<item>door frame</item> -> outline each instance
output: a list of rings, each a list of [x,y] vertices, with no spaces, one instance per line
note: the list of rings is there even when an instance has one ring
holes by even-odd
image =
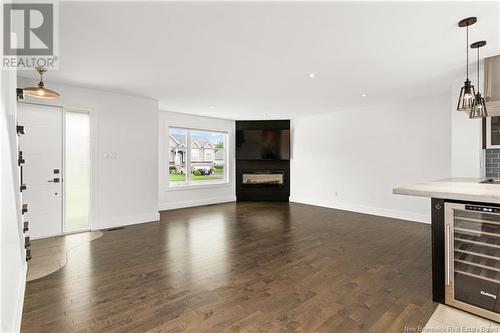
[[[94,178],[95,174],[94,167],[95,169],[94,158],[94,135],[96,134],[97,122],[95,115],[92,109],[81,107],[67,107],[57,104],[36,103],[31,101],[22,100],[18,100],[17,103],[39,106],[54,107],[61,109],[62,124],[61,143],[62,141],[61,150],[62,148],[61,155],[62,160],[61,167],[61,195],[61,234],[58,236],[95,230],[93,229],[94,207]],[[90,174],[89,223],[88,228],[76,230],[69,232],[65,232],[65,227],[66,223],[65,214],[66,203],[65,196],[65,161],[66,153],[65,155],[66,147],[65,137],[66,131],[66,111],[73,112],[89,113],[89,129],[90,131],[89,136]]]

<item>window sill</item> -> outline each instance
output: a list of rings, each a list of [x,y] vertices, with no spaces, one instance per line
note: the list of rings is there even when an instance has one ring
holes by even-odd
[[[228,182],[221,182],[219,183],[204,184],[194,185],[183,185],[168,187],[167,186],[166,191],[174,191],[193,190],[199,189],[218,188],[223,188],[232,186],[232,184]]]

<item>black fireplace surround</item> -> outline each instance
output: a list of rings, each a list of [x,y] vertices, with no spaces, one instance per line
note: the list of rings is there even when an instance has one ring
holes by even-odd
[[[238,158],[238,149],[240,149],[236,143],[236,195],[238,201],[288,201],[290,193],[290,163],[289,159],[270,160],[270,159],[251,159]],[[247,130],[290,130],[290,120],[270,120],[268,121],[236,121],[236,132]]]

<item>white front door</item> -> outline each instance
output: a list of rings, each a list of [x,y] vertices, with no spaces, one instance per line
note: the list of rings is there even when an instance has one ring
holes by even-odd
[[[31,238],[42,238],[62,234],[62,115],[62,108],[58,107],[36,105],[24,103],[18,103],[18,124],[24,126],[25,134],[20,136],[19,141],[24,160],[23,169],[23,183],[27,186],[23,194],[23,203],[28,204],[28,212],[24,215],[29,223],[29,234]]]

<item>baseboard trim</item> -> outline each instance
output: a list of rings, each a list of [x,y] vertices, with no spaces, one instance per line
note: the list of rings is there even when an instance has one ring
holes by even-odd
[[[151,222],[159,221],[160,217],[159,212],[154,212],[152,213],[144,214],[128,216],[121,217],[117,217],[106,219],[101,220],[98,226],[93,226],[92,230],[99,230],[112,228],[132,225]]]
[[[431,217],[424,214],[419,214],[403,211],[392,210],[374,207],[365,206],[352,204],[348,203],[343,203],[325,200],[316,199],[301,197],[291,196],[289,201],[293,202],[317,206],[335,209],[350,211],[367,214],[411,221],[430,224]]]
[[[229,196],[227,197],[219,197],[204,199],[193,200],[177,202],[169,203],[170,202],[159,204],[160,211],[191,207],[201,206],[205,205],[232,202],[236,201],[236,196]]]
[[[32,240],[36,240],[49,238],[54,237],[62,236],[65,235],[61,233],[58,233],[54,234],[48,234],[36,236],[30,236],[31,241]]]
[[[27,268],[27,264],[25,264],[23,269],[22,278],[19,286],[17,299],[16,306],[16,314],[14,319],[15,321],[13,327],[13,332],[20,332],[21,330],[22,316],[23,312],[24,300],[26,286]]]

